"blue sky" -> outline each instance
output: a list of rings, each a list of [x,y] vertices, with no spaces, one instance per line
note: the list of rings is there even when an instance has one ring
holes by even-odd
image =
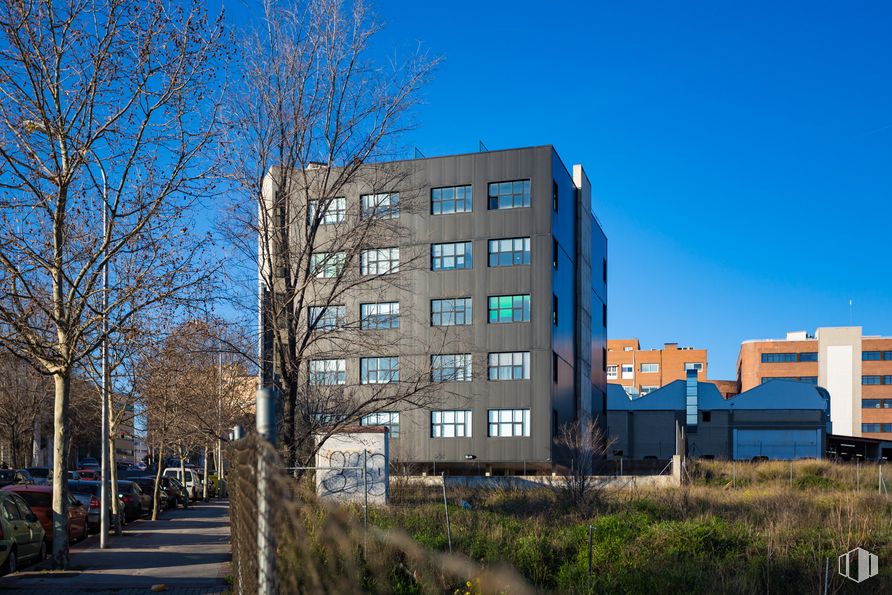
[[[670,341],[709,349],[709,371],[712,378],[734,378],[739,341],[850,323],[849,299],[853,299],[853,320],[869,334],[892,335],[892,143],[892,4],[877,2],[578,2],[415,2],[391,0],[377,3],[376,11],[386,24],[380,47],[407,49],[417,42],[445,59],[415,116],[417,127],[405,140],[429,156],[476,150],[479,138],[491,149],[552,143],[567,164],[583,163],[594,187],[594,206],[610,240],[609,334],[614,338],[636,336],[649,348]]]
[[[609,335],[616,338],[637,336],[646,348],[672,341],[709,349],[709,376],[733,379],[741,340],[784,336],[786,331],[850,324],[849,299],[853,300],[853,321],[870,334],[892,335],[892,42],[892,3],[810,1],[635,1],[537,2],[489,0],[436,2],[379,0],[373,4],[385,28],[376,45],[384,59],[414,50],[418,45],[445,59],[413,115],[417,127],[403,140],[429,156],[477,150],[479,139],[491,149],[553,144],[567,165],[582,162],[593,184],[594,206],[609,238]],[[258,15],[254,0],[223,2],[239,25]]]

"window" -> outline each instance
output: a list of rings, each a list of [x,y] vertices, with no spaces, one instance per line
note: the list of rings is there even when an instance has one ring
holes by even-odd
[[[606,370],[607,374],[607,380],[613,379],[617,379],[618,369],[618,365],[608,365]]]
[[[431,322],[432,326],[472,325],[472,298],[468,297],[466,298],[459,298],[437,299],[431,301]]]
[[[489,240],[488,245],[488,263],[489,267],[502,267],[523,265],[527,265],[531,264],[530,238],[513,238]]]
[[[883,354],[883,359],[886,361],[892,361],[892,351],[884,351]]]
[[[530,436],[530,409],[492,409],[488,411],[488,437],[526,437]]]
[[[640,366],[640,372],[647,373],[659,373],[659,363],[642,363]]]
[[[553,211],[557,213],[558,212],[559,198],[559,191],[557,182],[553,180],[553,194],[552,198],[553,206]]]
[[[705,411],[701,412],[702,421],[705,422],[711,422],[711,411]]]
[[[607,304],[603,302],[602,307],[602,315],[603,327],[607,329]]]
[[[344,359],[324,359],[322,360],[311,360],[309,363],[309,383],[312,385],[341,385],[346,383],[346,364]]]
[[[399,302],[382,302],[380,303],[366,303],[360,305],[360,325],[363,330],[378,329],[395,329],[399,328],[400,322],[400,306]]]
[[[312,331],[329,331],[344,326],[346,319],[346,306],[342,305],[335,305],[331,306],[310,306],[308,309],[309,325]]]
[[[552,309],[553,313],[553,325],[558,327],[559,320],[559,316],[558,297],[553,294],[553,305]]]
[[[881,361],[881,352],[877,351],[863,351],[862,354],[862,361]]]
[[[341,274],[343,270],[346,257],[345,252],[318,252],[311,255],[310,266],[313,275],[318,278],[334,278]]]
[[[431,411],[431,437],[438,438],[472,437],[472,412],[469,410],[446,410],[444,411]]]
[[[888,385],[892,385],[892,375],[885,375],[883,378],[883,384]]]
[[[881,380],[880,376],[876,375],[863,375],[862,378],[862,385],[877,385],[881,384],[880,380]]]
[[[817,385],[818,379],[817,377],[811,376],[807,377],[803,376],[804,377],[800,377],[800,381],[812,384]]]
[[[525,180],[521,180],[492,183],[488,184],[488,206],[489,210],[502,209],[521,208],[530,206],[530,179]]]
[[[394,383],[399,381],[399,358],[394,356],[392,357],[381,357],[361,358],[360,362],[361,384],[381,384]]]
[[[399,422],[400,416],[399,412],[378,412],[366,415],[361,418],[360,423],[363,426],[383,426],[388,427],[390,438],[399,438],[400,429]]]
[[[460,382],[472,380],[472,358],[471,354],[442,354],[431,356],[431,373],[433,382]]]
[[[702,371],[703,367],[703,362],[686,362],[684,369],[686,372],[691,370]]]
[[[634,370],[632,364],[622,364],[622,379],[632,379],[634,376]]]
[[[876,408],[878,409],[882,407],[882,400],[878,399],[862,399],[862,408],[868,409],[871,408]]]
[[[390,248],[371,249],[362,251],[361,256],[361,274],[366,275],[380,275],[399,272],[399,254],[400,250],[397,246]]]
[[[552,359],[553,383],[557,383],[559,379],[559,358],[557,353],[553,351]]]
[[[799,362],[818,362],[818,352],[805,352],[799,354]]]
[[[488,354],[488,379],[492,381],[515,380],[526,380],[530,378],[530,352],[504,352],[502,353],[492,353]]]
[[[817,377],[809,376],[804,376],[802,377],[762,377],[761,381],[763,384],[769,381],[774,380],[788,380],[813,384],[817,385]]]
[[[380,194],[361,195],[361,217],[364,219],[374,218],[383,219],[391,219],[399,217],[399,193],[384,193]]]
[[[880,423],[862,423],[862,432],[867,433],[876,433],[880,432]]]
[[[640,396],[644,396],[659,389],[659,386],[653,385],[642,385],[639,392]]]
[[[603,282],[607,284],[607,262],[606,257],[602,259],[603,261],[603,265],[602,269],[603,273]]]
[[[467,242],[432,244],[431,248],[432,264],[431,269],[435,271],[444,270],[472,269],[472,243],[469,241]]]
[[[330,199],[327,206],[321,215],[319,221],[319,225],[326,225],[339,223],[345,221],[346,205],[346,199],[342,197]],[[310,200],[308,203],[308,225],[313,225],[316,221],[317,213],[320,203],[325,204],[325,200]]]
[[[431,189],[431,211],[433,215],[442,214],[463,213],[472,211],[472,185],[460,186],[438,188]]]
[[[529,322],[530,318],[530,295],[514,295],[512,296],[490,296],[488,299],[489,323]]]
[[[797,353],[763,353],[761,356],[762,363],[782,363],[797,362]]]

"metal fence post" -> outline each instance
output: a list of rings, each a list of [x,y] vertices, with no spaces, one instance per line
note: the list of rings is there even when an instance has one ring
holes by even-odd
[[[257,455],[257,508],[258,512],[257,531],[258,595],[272,595],[276,592],[275,585],[275,552],[274,537],[271,526],[267,463],[264,450],[261,445]],[[275,390],[269,386],[258,390],[256,397],[256,428],[259,435],[272,446],[275,442]]]
[[[364,499],[364,524],[366,531],[368,528],[368,482],[367,463],[367,459],[368,451],[364,448],[363,455],[363,477]]]
[[[445,472],[441,472],[442,482],[444,504],[444,508],[446,517],[447,536],[448,542],[449,552],[452,553],[451,534],[451,529],[448,508],[446,490],[446,485]]]
[[[593,538],[594,526],[589,524],[588,556],[588,577],[591,577],[592,573],[593,549]]]

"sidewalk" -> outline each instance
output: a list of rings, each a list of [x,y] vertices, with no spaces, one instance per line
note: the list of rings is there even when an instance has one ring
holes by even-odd
[[[124,537],[110,537],[108,550],[100,550],[98,536],[93,536],[81,544],[72,547],[70,568],[66,571],[24,571],[0,578],[0,592],[7,591],[45,595],[49,592],[66,594],[85,593],[113,593],[117,595],[146,594],[154,587],[164,592],[197,595],[225,593],[230,590],[225,578],[229,574],[230,548],[230,529],[227,502],[199,503],[185,510],[167,511],[159,521],[140,521],[126,525]]]

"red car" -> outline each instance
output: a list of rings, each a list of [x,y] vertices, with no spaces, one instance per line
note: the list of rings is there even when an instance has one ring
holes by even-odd
[[[10,485],[1,489],[8,491],[13,491],[25,500],[45,530],[47,543],[51,545],[53,536],[52,515],[52,499],[53,491],[51,486],[27,485]],[[87,521],[87,512],[84,508],[83,504],[69,493],[68,511],[69,521],[68,525],[69,539],[72,543],[86,538],[88,534]]]

